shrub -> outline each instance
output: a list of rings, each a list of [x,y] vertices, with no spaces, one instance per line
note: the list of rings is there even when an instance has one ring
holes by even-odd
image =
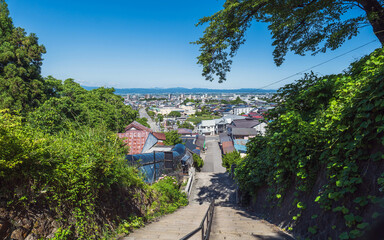
[[[171,213],[181,206],[185,206],[189,203],[185,194],[180,192],[180,185],[175,177],[169,176],[164,176],[159,178],[157,182],[150,187],[157,193],[157,199],[152,206],[152,211],[155,207],[155,210],[153,216],[154,217],[168,213]]]
[[[204,163],[203,159],[198,155],[197,154],[193,154],[193,165],[196,169],[197,171],[201,171],[202,166],[203,168]]]
[[[236,164],[236,165],[240,162],[241,158],[240,153],[236,151],[230,153],[228,153],[223,156],[222,161],[222,166],[224,167],[229,171],[231,170],[231,166],[234,164]]]

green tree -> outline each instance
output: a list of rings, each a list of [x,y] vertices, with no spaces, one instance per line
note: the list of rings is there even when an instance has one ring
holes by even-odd
[[[384,17],[383,0],[295,0],[277,0],[273,1],[259,0],[225,0],[224,8],[211,16],[202,18],[197,25],[209,24],[201,38],[194,43],[201,45],[200,49],[201,53],[197,62],[203,66],[203,75],[208,80],[213,81],[215,75],[219,78],[219,82],[226,80],[226,73],[230,71],[231,59],[245,41],[245,34],[254,21],[267,23],[272,34],[274,50],[273,54],[276,65],[281,65],[288,51],[292,51],[296,54],[303,55],[308,52],[316,53],[324,52],[328,49],[334,50],[343,44],[346,39],[350,39],[358,34],[360,28],[367,25],[371,25],[373,31],[383,46],[384,42]]]
[[[159,122],[162,122],[164,120],[164,116],[162,114],[158,114],[157,117]]]
[[[169,145],[169,146],[178,144],[183,143],[180,137],[182,136],[176,132],[178,131],[168,131],[170,132],[165,132],[166,140],[164,142],[165,145]]]
[[[81,125],[86,125],[90,127],[97,127],[101,125],[105,125],[110,130],[114,132],[122,131],[126,125],[134,120],[137,116],[137,112],[132,110],[130,106],[124,105],[123,98],[114,94],[114,89],[100,88],[87,91],[72,79],[66,79],[63,85],[60,80],[57,80],[49,76],[46,80],[46,90],[47,96],[52,96],[48,100],[34,111],[29,114],[28,118],[31,125],[52,133],[58,132],[64,129],[75,128]]]
[[[179,128],[184,128],[192,130],[194,129],[194,127],[191,123],[187,122],[185,122],[183,123],[178,125]]]
[[[202,166],[203,168],[204,163],[203,159],[198,155],[197,154],[193,154],[193,165],[196,169],[197,171],[201,171]]]
[[[168,117],[181,117],[181,113],[177,111],[171,111],[168,115]]]
[[[7,108],[24,112],[38,106],[44,99],[44,81],[40,75],[42,60],[42,56],[46,51],[44,46],[38,44],[38,38],[32,32],[29,36],[22,28],[14,27],[12,20],[9,16],[7,5],[4,0],[0,0],[0,108]]]
[[[240,162],[242,158],[241,157],[239,152],[235,151],[233,151],[233,152],[225,154],[222,159],[222,166],[224,167],[229,171],[231,170],[231,166]]]
[[[150,125],[148,123],[148,119],[144,117],[143,118],[139,118],[135,120],[144,126],[150,128]]]
[[[246,104],[246,102],[244,102],[244,101],[239,98],[241,97],[238,97],[234,100],[230,101],[230,104],[236,105],[239,104]]]

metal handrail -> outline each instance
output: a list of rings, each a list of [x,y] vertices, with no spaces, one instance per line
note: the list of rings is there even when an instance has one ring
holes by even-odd
[[[179,240],[187,240],[201,230],[202,234],[202,240],[209,240],[212,222],[213,218],[215,204],[214,206],[214,200],[212,200],[208,209],[199,227],[194,230],[186,235],[182,238]],[[205,229],[204,223],[206,223],[206,227]]]

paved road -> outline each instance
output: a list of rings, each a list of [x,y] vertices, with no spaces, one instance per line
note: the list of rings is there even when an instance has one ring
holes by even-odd
[[[148,119],[148,123],[153,131],[156,132],[160,132],[160,130],[158,126],[157,125],[148,114],[144,108],[140,108],[139,111],[140,118],[143,118],[144,117]]]
[[[222,165],[221,151],[219,145],[219,137],[217,136],[207,136],[206,139],[206,144],[207,150],[205,154],[203,154],[204,165],[202,169],[202,172],[207,172],[224,173],[226,170]]]

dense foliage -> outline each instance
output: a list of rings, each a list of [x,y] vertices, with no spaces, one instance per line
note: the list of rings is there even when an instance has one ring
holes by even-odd
[[[232,166],[233,165],[237,165],[241,160],[242,159],[239,152],[237,151],[233,151],[233,152],[225,154],[222,158],[222,166],[226,168],[227,171],[230,171]]]
[[[194,126],[189,122],[184,122],[178,125],[179,128],[183,128],[187,129],[194,130]]]
[[[128,233],[133,228],[141,226],[143,222],[157,216],[174,211],[178,207],[187,203],[186,197],[179,192],[179,185],[166,179],[152,186],[145,184],[137,170],[127,165],[125,157],[127,150],[115,133],[122,131],[126,125],[135,120],[145,124],[147,119],[137,119],[137,112],[128,106],[124,105],[123,98],[114,94],[114,89],[99,88],[87,91],[72,79],[68,79],[63,82],[52,77],[43,78],[39,73],[45,48],[37,43],[37,37],[33,34],[27,36],[23,29],[14,27],[4,0],[0,0],[0,218],[10,222],[2,223],[1,235],[14,228],[22,229],[24,234],[33,234],[32,238],[45,239],[51,232],[45,234],[41,229],[50,227],[38,225],[48,218],[58,223],[46,222],[57,226],[55,239],[83,239],[116,238],[116,232]],[[27,218],[31,217],[36,220],[27,230],[18,225],[13,214],[17,212],[16,217]]]
[[[215,75],[219,78],[219,82],[226,80],[226,73],[230,71],[231,59],[245,41],[246,32],[254,21],[265,22],[272,34],[274,50],[273,54],[276,65],[281,65],[288,50],[300,55],[310,52],[315,53],[324,52],[328,49],[334,50],[342,45],[344,41],[357,35],[362,26],[370,25],[381,44],[384,44],[384,0],[378,0],[284,0],[268,1],[262,0],[226,0],[222,9],[211,16],[202,18],[197,25],[209,24],[201,38],[194,43],[201,45],[200,49],[201,53],[197,62],[203,66],[203,75],[208,80],[212,81]]]
[[[203,160],[199,155],[195,154],[193,154],[193,165],[197,171],[201,171],[201,169],[204,165],[204,161]]]
[[[99,227],[93,221],[97,214],[100,207],[97,205],[101,192],[110,191],[113,184],[134,188],[145,187],[144,183],[138,176],[135,169],[130,168],[125,165],[125,150],[115,134],[101,127],[97,128],[81,127],[76,130],[71,129],[52,136],[37,130],[27,124],[23,124],[20,117],[13,116],[3,110],[0,115],[0,127],[1,157],[0,164],[1,194],[3,198],[12,199],[8,203],[8,207],[14,208],[20,205],[27,205],[36,203],[43,204],[44,202],[62,218],[63,224],[75,225],[72,234],[78,238],[94,238],[101,233]],[[5,186],[14,186],[9,189]]]
[[[384,153],[384,49],[378,49],[370,55],[352,64],[350,69],[343,74],[320,77],[310,74],[295,83],[287,85],[279,90],[274,101],[279,103],[275,110],[270,111],[268,117],[270,121],[266,137],[258,136],[252,139],[248,145],[248,157],[238,164],[235,174],[241,188],[255,196],[260,186],[269,186],[271,200],[282,201],[289,188],[295,187],[295,198],[292,203],[296,205],[299,211],[305,211],[307,205],[319,204],[323,211],[342,217],[346,221],[344,225],[337,229],[327,226],[326,233],[330,235],[338,233],[340,239],[352,239],[360,236],[368,229],[369,225],[378,214],[362,218],[369,204],[376,204],[383,196],[382,189],[384,181],[383,167]],[[319,178],[326,181],[312,199],[307,199],[314,185]],[[310,238],[315,238],[318,228],[315,224],[308,229]],[[293,219],[298,221],[301,212]],[[318,175],[325,171],[325,176]]]
[[[21,28],[14,27],[12,20],[9,16],[9,12],[4,0],[0,0],[0,109],[7,108],[19,111],[26,112],[40,104],[45,99],[43,78],[40,75],[42,60],[42,56],[45,52],[44,46],[38,44],[38,39],[34,33],[27,36],[26,32]]]
[[[134,120],[137,116],[137,112],[133,111],[131,107],[124,104],[122,97],[114,94],[114,89],[99,88],[88,91],[83,88],[72,79],[65,80],[64,83],[51,77],[47,77],[46,82],[55,83],[49,85],[54,86],[51,91],[54,96],[47,100],[29,115],[29,120],[33,126],[47,131],[52,133],[65,129],[74,128],[78,126],[83,126],[96,127],[104,125],[110,130],[116,132],[122,131],[126,125]]]
[[[169,146],[183,143],[182,138],[181,140],[181,135],[176,132],[178,131],[174,130],[173,131],[165,132],[166,140],[165,139],[164,144]]]
[[[180,185],[176,178],[171,176],[161,176],[155,184],[150,187],[155,190],[158,194],[158,202],[156,202],[152,205],[156,206],[156,212],[154,212],[155,216],[159,216],[167,213],[171,213],[178,209],[180,206],[184,206],[188,204],[187,198],[185,194],[180,192]]]
[[[168,115],[168,117],[175,117],[176,118],[177,117],[181,117],[181,113],[177,111],[171,111]]]

